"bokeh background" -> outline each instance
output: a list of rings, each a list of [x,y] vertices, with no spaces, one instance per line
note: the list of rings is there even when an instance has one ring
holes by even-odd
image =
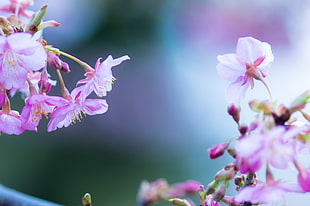
[[[169,183],[182,182],[192,178],[206,185],[211,181],[214,173],[233,160],[227,156],[212,161],[208,159],[207,149],[214,145],[237,135],[236,125],[226,113],[225,89],[228,83],[219,78],[216,71],[216,55],[234,52],[238,37],[251,36],[270,43],[275,56],[275,61],[269,75],[266,80],[278,102],[288,104],[298,95],[310,87],[310,40],[309,36],[310,24],[310,6],[307,0],[267,0],[155,0],[53,0],[37,1],[32,9],[37,10],[43,4],[49,4],[45,20],[53,19],[62,24],[57,28],[49,28],[44,31],[45,39],[51,44],[93,65],[99,57],[105,57],[110,54],[115,58],[128,54],[132,59],[114,68],[113,72],[117,80],[113,86],[113,91],[108,94],[109,111],[105,115],[87,116],[81,123],[49,133],[46,132],[46,120],[42,121],[38,132],[27,132],[19,136],[1,135],[0,140],[0,180],[1,184],[32,195],[69,206],[81,205],[81,198],[86,191],[92,194],[94,206],[104,205],[113,206],[136,205],[136,197],[141,180],[153,181],[164,176]],[[255,117],[247,107],[247,101],[256,98],[266,99],[268,96],[263,86],[258,82],[254,91],[249,92],[242,109],[242,122],[246,123]],[[72,73],[64,76],[67,85],[71,90],[78,79],[82,78],[83,72],[79,66],[66,58],[61,58],[71,64]],[[166,202],[161,202],[155,205],[171,205]],[[60,92],[55,88],[54,93]],[[51,69],[50,74],[55,75]]]

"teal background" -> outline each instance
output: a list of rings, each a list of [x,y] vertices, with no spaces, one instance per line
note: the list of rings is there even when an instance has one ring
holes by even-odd
[[[54,19],[62,24],[57,28],[47,28],[44,32],[45,39],[51,44],[87,62],[93,66],[99,57],[106,58],[110,53],[114,58],[129,54],[131,59],[114,68],[113,73],[117,80],[106,98],[109,105],[109,111],[103,115],[85,117],[81,123],[49,133],[45,132],[47,121],[43,118],[38,132],[27,132],[19,136],[0,135],[0,182],[4,185],[22,192],[69,206],[81,205],[81,198],[85,192],[91,192],[94,206],[105,205],[117,206],[136,205],[136,196],[141,180],[154,181],[159,178],[166,178],[169,183],[182,182],[192,178],[206,185],[211,181],[215,172],[233,160],[227,156],[212,161],[208,159],[207,149],[213,145],[238,135],[235,124],[226,113],[225,88],[228,84],[218,77],[216,70],[216,55],[234,52],[237,39],[242,36],[253,36],[272,45],[277,60],[274,67],[275,73],[268,78],[276,78],[280,80],[269,81],[280,102],[286,103],[302,92],[307,85],[299,83],[304,81],[292,80],[290,66],[294,65],[296,75],[301,74],[297,68],[307,64],[296,57],[306,49],[307,41],[303,41],[302,47],[297,43],[308,38],[302,35],[308,31],[299,32],[307,18],[307,7],[298,1],[294,3],[287,1],[264,1],[158,0],[154,1],[144,0],[65,0],[35,1],[34,10],[46,3],[49,5],[45,20]],[[77,81],[83,78],[83,71],[78,65],[64,57],[60,58],[70,63],[72,72],[64,75],[67,87],[73,89]],[[247,107],[246,101],[253,98],[268,98],[267,93],[260,84],[256,84],[256,92],[250,92],[242,106]],[[246,123],[255,117],[245,108],[242,112],[242,122]],[[285,64],[287,57],[298,64]],[[52,89],[53,94],[60,94],[59,87]],[[54,71],[50,68],[51,78],[56,79]],[[170,205],[166,201],[155,205]]]

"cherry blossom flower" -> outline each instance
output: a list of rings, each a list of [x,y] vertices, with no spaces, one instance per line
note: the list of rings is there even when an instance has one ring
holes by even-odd
[[[278,126],[265,133],[254,133],[244,137],[236,144],[235,151],[237,155],[236,158],[236,164],[240,172],[244,174],[250,172],[254,172],[260,169],[262,165],[268,163],[272,166],[278,169],[286,169],[288,166],[294,159],[296,155],[295,151],[295,146],[289,141],[293,141],[293,137],[294,137],[300,132],[301,128],[295,128],[287,130],[284,126]]]
[[[108,108],[108,105],[105,100],[101,99],[84,99],[80,97],[81,93],[80,88],[75,88],[67,97],[62,99],[67,102],[60,106],[56,106],[54,110],[50,115],[51,119],[48,124],[48,132],[54,131],[58,128],[67,127],[72,124],[73,124],[77,121],[80,121],[85,114],[91,115],[102,114],[106,112]]]
[[[95,69],[85,73],[86,78],[77,82],[77,84],[84,84],[85,82],[85,86],[83,87],[84,91],[82,92],[82,96],[86,97],[87,96],[93,91],[95,92],[98,97],[106,96],[107,92],[111,91],[112,89],[112,84],[115,79],[112,74],[111,68],[115,66],[120,64],[124,61],[130,59],[130,57],[126,55],[119,58],[115,59],[110,55],[101,63],[100,62],[101,58],[98,59],[95,66]]]
[[[11,135],[12,134],[18,135],[24,132],[25,129],[22,127],[21,118],[19,112],[14,110],[4,111],[5,110],[0,110],[0,131],[7,134]]]
[[[249,89],[254,87],[254,79],[262,80],[262,78],[266,76],[270,68],[273,61],[274,57],[271,50],[271,46],[267,42],[262,42],[251,37],[245,37],[243,38],[239,38],[237,45],[236,54],[229,54],[221,55],[217,57],[219,63],[217,66],[217,70],[220,76],[225,80],[232,82],[228,87],[226,91],[226,97],[229,102],[240,102],[240,100],[244,98],[246,93]]]
[[[37,94],[29,96],[26,100],[26,103],[23,109],[21,114],[22,126],[24,129],[37,131],[37,127],[41,119],[42,115],[42,114],[46,116],[53,111],[56,106],[61,106],[67,103],[67,102],[64,98],[56,96],[49,96],[43,93],[41,94]]]
[[[46,53],[42,45],[38,42],[31,38],[31,34],[25,33],[15,33],[5,37],[0,35],[0,82],[6,89],[10,89],[14,88],[17,89],[25,87],[27,75],[28,71],[35,71],[39,70],[45,66],[47,57]]]

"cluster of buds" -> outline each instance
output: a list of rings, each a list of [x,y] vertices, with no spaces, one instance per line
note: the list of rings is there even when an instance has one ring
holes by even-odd
[[[99,58],[94,68],[79,59],[52,46],[47,43],[42,34],[42,30],[49,27],[55,27],[59,25],[56,21],[42,21],[47,9],[47,5],[44,5],[39,11],[34,12],[27,8],[34,3],[30,0],[10,0],[9,4],[0,8],[0,119],[0,132],[2,133],[19,135],[26,130],[30,130],[37,131],[37,127],[43,115],[50,118],[46,131],[50,132],[62,127],[66,127],[80,120],[86,114],[91,115],[102,114],[107,111],[108,105],[102,97],[106,96],[108,92],[112,90],[112,84],[115,79],[112,74],[111,68],[130,58],[126,55],[114,60],[110,55],[103,61]],[[78,81],[75,88],[69,92],[62,77],[62,73],[69,73],[70,69],[68,64],[60,59],[61,55],[71,59],[78,63],[85,72],[85,78]],[[55,69],[60,83],[61,89],[58,96],[48,95],[51,89],[56,83],[55,79],[51,81],[48,69]],[[19,92],[26,103],[20,112],[13,108],[11,98]],[[86,99],[93,92],[97,95],[97,99]]]
[[[219,206],[220,202],[232,206],[244,206],[272,204],[278,204],[285,205],[285,195],[288,193],[306,193],[310,192],[310,167],[303,164],[300,160],[300,155],[310,155],[310,125],[306,123],[310,121],[310,115],[305,112],[305,109],[310,100],[310,92],[306,91],[298,97],[288,106],[276,104],[272,97],[271,91],[264,79],[267,75],[270,69],[274,58],[269,44],[250,37],[245,37],[238,40],[237,49],[235,54],[227,54],[218,56],[219,63],[217,66],[218,73],[224,79],[231,82],[227,89],[226,97],[229,103],[228,109],[228,113],[237,124],[237,128],[240,134],[238,137],[234,137],[209,149],[209,158],[214,159],[218,158],[228,152],[232,158],[232,162],[216,173],[212,181],[207,185],[206,189],[201,185],[197,192],[200,197],[200,206]],[[249,107],[255,114],[255,119],[248,124],[240,124],[241,118],[241,112],[240,103],[244,98],[249,89],[253,89],[255,81],[260,81],[267,88],[269,100],[253,100],[249,102]],[[177,197],[171,200],[172,204],[180,206],[194,206],[194,203],[186,199],[180,199]],[[274,171],[288,172],[290,176],[295,175],[295,181],[290,181],[283,179],[277,178]],[[235,194],[231,195],[226,194],[231,180],[235,185]],[[305,119],[304,122],[297,121],[299,117],[295,114],[300,112]],[[265,177],[258,178],[257,173],[265,172]]]

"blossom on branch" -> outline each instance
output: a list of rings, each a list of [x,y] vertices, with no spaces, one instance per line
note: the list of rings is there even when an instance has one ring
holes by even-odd
[[[219,62],[217,66],[217,70],[219,75],[225,80],[232,82],[228,87],[226,93],[227,100],[230,102],[238,102],[245,97],[245,95],[249,88],[254,88],[254,79],[261,80],[266,76],[270,68],[273,61],[274,57],[271,50],[271,47],[268,43],[260,41],[251,37],[242,37],[244,38],[239,38],[235,54],[231,54],[219,55],[217,58]]]
[[[61,100],[66,102],[61,105],[55,107],[54,111],[50,115],[51,119],[48,124],[48,132],[54,131],[58,128],[67,127],[72,124],[76,123],[76,121],[80,121],[85,114],[91,115],[102,114],[106,112],[108,108],[108,105],[105,100],[101,99],[87,99],[81,98],[81,92],[79,88],[75,88],[71,93],[72,94],[67,96]]]
[[[86,78],[77,82],[77,84],[85,84],[84,89],[83,95],[88,95],[92,92],[94,91],[98,97],[106,96],[108,92],[112,90],[112,84],[115,79],[112,74],[112,67],[116,66],[120,64],[124,61],[130,59],[130,57],[126,55],[119,58],[115,59],[110,55],[101,63],[100,62],[101,58],[98,59],[96,63],[95,68],[85,73]]]
[[[15,33],[6,37],[0,35],[0,83],[7,89],[17,89],[24,88],[26,84],[26,80],[28,71],[36,71],[41,69],[46,65],[47,57],[46,53],[43,47],[39,42],[35,41],[29,33]]]

